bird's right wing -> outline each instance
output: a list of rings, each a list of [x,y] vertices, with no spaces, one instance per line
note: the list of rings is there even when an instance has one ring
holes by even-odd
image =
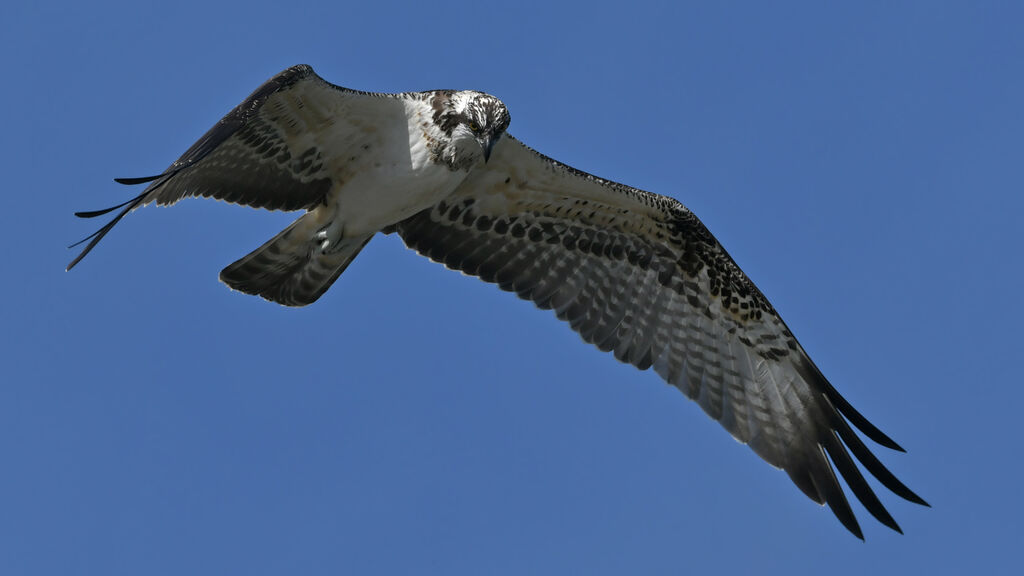
[[[261,86],[223,118],[162,173],[152,177],[116,179],[123,184],[149,184],[140,195],[122,204],[103,210],[75,213],[81,217],[93,217],[124,208],[112,221],[84,240],[90,242],[69,265],[68,270],[79,262],[123,216],[135,208],[151,203],[170,205],[185,197],[202,196],[253,207],[280,210],[311,209],[323,200],[337,179],[346,177],[346,166],[355,166],[362,155],[375,153],[378,146],[399,136],[405,142],[407,126],[402,100],[392,95],[362,92],[335,86],[322,79],[308,65],[298,65],[279,73]]]

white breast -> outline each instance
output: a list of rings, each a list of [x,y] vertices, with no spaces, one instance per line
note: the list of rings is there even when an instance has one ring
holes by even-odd
[[[334,208],[334,216],[342,222],[346,236],[372,233],[432,206],[450,194],[467,177],[467,171],[449,169],[446,165],[435,162],[429,148],[429,138],[444,136],[434,132],[429,104],[417,101],[406,102],[406,114],[404,118],[391,118],[376,123],[374,131],[364,131],[365,137],[359,142],[338,143],[334,149],[344,152],[332,156],[329,167],[336,176],[337,186],[329,195],[327,205]]]

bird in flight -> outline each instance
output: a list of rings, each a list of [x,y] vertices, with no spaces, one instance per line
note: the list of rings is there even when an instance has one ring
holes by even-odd
[[[230,112],[163,172],[153,177],[116,179],[123,184],[148,184],[141,194],[117,207],[75,214],[88,219],[123,208],[111,221],[78,244],[89,242],[67,268],[71,269],[130,211],[148,204],[169,205],[187,197],[201,196],[268,210],[305,211],[293,223],[254,251],[221,270],[220,279],[231,288],[291,307],[312,304],[326,291],[376,233],[397,233],[410,248],[452,269],[473,275],[553,311],[586,341],[641,370],[651,368],[770,464],[784,470],[806,496],[829,507],[842,524],[860,539],[864,536],[834,470],[868,511],[885,526],[902,531],[867,482],[854,459],[887,488],[908,501],[928,505],[889,471],[851,428],[889,449],[904,450],[851,406],[823,376],[770,303],[693,213],[678,201],[590,175],[535,152],[507,133],[510,115],[502,101],[482,92],[443,90],[395,94],[356,91],[327,83],[304,64],[279,72]]]

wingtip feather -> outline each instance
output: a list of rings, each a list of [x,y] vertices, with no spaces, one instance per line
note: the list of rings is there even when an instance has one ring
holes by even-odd
[[[124,208],[117,215],[102,227],[83,239],[67,247],[73,248],[83,243],[88,242],[86,246],[77,257],[68,264],[65,271],[69,271],[83,259],[114,226],[129,212],[141,203],[148,192],[143,193],[121,204],[102,210],[86,212],[76,212],[75,215],[80,217],[87,218],[103,215],[119,208]]]
[[[152,176],[128,178],[114,178],[114,181],[120,184],[127,185],[134,185],[146,183],[154,181],[166,175],[168,173],[162,173]]]

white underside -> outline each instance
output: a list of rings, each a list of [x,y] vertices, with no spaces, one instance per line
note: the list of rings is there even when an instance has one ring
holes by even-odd
[[[361,116],[339,113],[334,114],[334,118],[343,118],[355,125],[343,130],[326,132],[320,149],[334,151],[326,166],[337,184],[330,192],[326,204],[316,210],[318,225],[323,227],[318,240],[334,243],[342,236],[351,237],[371,234],[434,205],[447,196],[464,180],[469,172],[449,168],[432,160],[426,139],[424,123],[430,121],[430,108],[425,102],[404,102],[404,113],[391,107],[381,107],[379,114],[367,114],[365,107]],[[352,133],[362,134],[361,138],[352,140]],[[332,141],[331,134],[345,136]]]

